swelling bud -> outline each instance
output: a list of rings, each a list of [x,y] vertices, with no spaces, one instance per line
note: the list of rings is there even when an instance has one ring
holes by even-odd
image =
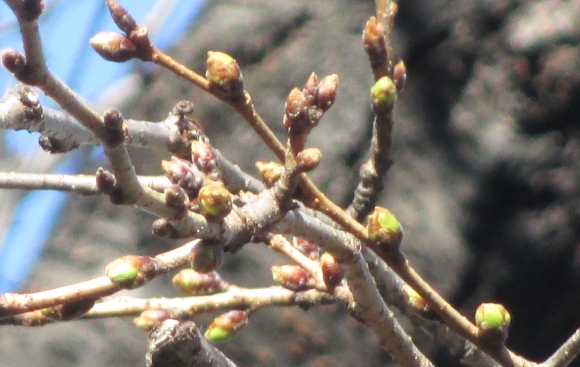
[[[368,237],[373,242],[385,253],[391,252],[399,249],[403,238],[403,230],[402,226],[396,217],[391,212],[384,208],[376,206],[373,213],[370,214],[368,218],[367,225]]]

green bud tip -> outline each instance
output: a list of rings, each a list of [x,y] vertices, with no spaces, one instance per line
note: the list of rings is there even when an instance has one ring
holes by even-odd
[[[389,106],[393,106],[395,102],[397,94],[397,89],[394,83],[391,78],[387,77],[382,77],[375,83],[371,89],[371,95],[373,103],[377,106],[385,107]]]
[[[511,316],[507,310],[504,306],[500,304],[490,303],[484,303],[479,306],[476,311],[475,318],[477,326],[481,329],[489,330],[490,329],[502,329],[507,327],[511,321]]]
[[[121,286],[128,285],[132,284],[137,278],[139,274],[139,269],[126,262],[122,258],[114,261],[106,267],[106,275],[115,283]]]
[[[219,327],[211,327],[206,330],[206,331],[204,335],[208,340],[216,342],[224,341],[232,337],[234,333],[232,331],[228,331],[223,329]]]

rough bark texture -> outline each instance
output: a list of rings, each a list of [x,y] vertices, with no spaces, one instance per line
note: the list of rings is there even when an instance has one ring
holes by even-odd
[[[401,1],[395,36],[395,48],[407,63],[409,80],[397,106],[394,148],[394,161],[380,202],[398,215],[405,228],[405,251],[422,274],[469,316],[481,301],[504,302],[513,317],[508,346],[533,359],[543,359],[580,324],[579,260],[580,222],[580,1],[441,0],[425,1]],[[172,54],[199,72],[204,72],[206,51],[219,50],[232,54],[242,65],[245,84],[264,118],[282,138],[283,103],[291,88],[302,85],[312,70],[320,76],[336,72],[340,77],[339,98],[309,139],[309,144],[323,150],[323,164],[310,176],[338,203],[347,205],[357,183],[358,165],[367,154],[371,116],[368,99],[371,75],[360,40],[361,29],[374,7],[371,1],[333,0],[312,2],[279,0],[211,1],[206,11]],[[370,336],[340,309],[322,308],[309,310],[277,310],[257,313],[238,337],[222,346],[226,355],[241,366],[348,366],[359,364],[382,367],[389,359]],[[109,260],[126,253],[154,253],[172,244],[147,234],[152,219],[127,208],[116,208],[104,200],[76,198],[29,286],[35,289],[65,284],[99,274]],[[35,329],[4,328],[0,342],[0,352],[5,366],[135,366],[144,364],[146,335],[130,325],[129,319],[70,323]],[[221,103],[161,70],[147,74],[145,88],[122,113],[133,118],[162,119],[178,99],[190,99],[196,103],[196,117],[203,122],[212,143],[233,161],[252,172],[254,160],[274,159],[241,118]],[[268,265],[281,259],[254,245],[229,258],[223,268],[225,279],[240,279],[245,286],[269,283]],[[132,294],[176,294],[164,279]],[[159,172],[152,152],[140,152],[140,171]],[[418,332],[414,338],[423,346],[432,341]],[[455,366],[441,352],[439,365]]]

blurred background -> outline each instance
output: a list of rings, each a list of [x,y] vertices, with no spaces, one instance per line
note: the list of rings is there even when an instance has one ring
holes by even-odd
[[[437,0],[426,2],[413,0],[401,2],[395,33],[395,49],[408,65],[408,84],[398,100],[394,144],[394,165],[389,172],[381,204],[393,211],[405,226],[405,251],[423,275],[468,316],[480,302],[502,302],[511,312],[513,321],[507,346],[535,360],[544,359],[580,325],[579,305],[580,183],[580,1]],[[320,76],[338,72],[340,79],[338,100],[311,136],[309,144],[323,150],[323,163],[311,176],[336,202],[347,206],[357,182],[358,166],[365,159],[372,118],[368,98],[372,77],[360,40],[363,24],[374,11],[373,1],[331,0],[320,2],[269,0],[214,0],[204,5],[175,1],[173,10],[164,2],[122,2],[140,22],[165,12],[157,34],[182,23],[164,45],[178,60],[203,73],[207,50],[220,50],[232,54],[242,66],[245,84],[264,119],[282,137],[283,102],[291,88],[302,85],[313,70]],[[100,109],[117,105],[125,116],[155,121],[164,118],[177,100],[190,99],[196,103],[196,117],[203,123],[214,146],[251,173],[254,161],[274,158],[240,118],[224,105],[165,72],[142,64],[108,64],[89,69],[95,57],[85,41],[99,30],[115,30],[98,0],[85,17],[91,3],[56,1],[47,3],[46,20],[80,19],[80,32],[56,32],[56,25],[41,28],[48,49],[49,66],[53,71],[68,62],[62,77]],[[28,233],[39,224],[22,224],[29,212],[14,216],[26,201],[12,192],[2,192],[4,240],[0,253],[0,271],[3,286],[37,291],[98,276],[109,261],[126,253],[154,254],[179,244],[154,238],[149,229],[153,219],[130,208],[116,207],[103,198],[84,198],[74,194],[46,218],[31,223],[57,223],[37,240],[24,240],[32,236],[12,234],[19,225]],[[255,315],[245,330],[222,348],[239,366],[349,366],[363,361],[370,366],[390,365],[390,358],[376,346],[375,338],[352,321],[341,307],[322,307],[309,310],[268,310]],[[146,336],[127,319],[74,322],[31,329],[5,327],[0,335],[0,353],[6,366],[130,366],[143,364]],[[247,287],[270,284],[269,265],[285,261],[255,244],[228,258],[222,270],[225,279],[235,279]],[[2,170],[48,171],[57,169],[65,159],[28,149],[12,134],[0,148]],[[425,334],[415,329],[412,337],[441,365],[458,365]],[[139,173],[161,173],[156,163],[167,153],[135,150],[133,154]],[[4,6],[1,13],[0,47],[20,48],[13,21]],[[72,169],[92,174],[103,163],[93,149],[85,149]],[[166,279],[158,279],[131,295],[177,295]],[[38,264],[24,260],[46,243]],[[99,91],[82,91],[96,77],[102,82]],[[80,38],[76,47],[61,38],[72,33]],[[16,266],[18,277],[7,270],[17,260],[29,263]],[[37,219],[41,199],[30,199]],[[12,83],[10,77],[0,69],[0,83]],[[74,10],[74,16],[57,15],[67,6]],[[50,198],[45,206],[54,211],[56,199]],[[19,273],[32,271],[28,279]],[[25,241],[37,249],[24,248]],[[209,319],[197,320],[203,326]]]

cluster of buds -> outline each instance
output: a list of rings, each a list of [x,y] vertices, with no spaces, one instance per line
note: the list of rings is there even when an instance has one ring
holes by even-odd
[[[371,241],[375,243],[382,252],[387,253],[398,250],[402,242],[403,236],[403,230],[402,226],[396,217],[391,212],[384,208],[380,207],[375,207],[375,211],[368,216],[367,227],[368,236]]]
[[[314,281],[304,269],[297,265],[283,265],[281,266],[272,266],[271,270],[272,272],[273,280],[281,285],[285,288],[295,291],[302,291],[314,288]]]
[[[209,341],[224,341],[234,336],[248,321],[248,315],[246,311],[236,310],[232,310],[215,318],[209,326],[204,335]]]
[[[143,311],[139,316],[133,319],[133,323],[140,328],[147,331],[150,331],[154,328],[159,325],[164,321],[171,318],[172,314],[168,310],[160,309],[152,309]]]
[[[312,128],[316,126],[323,115],[333,104],[336,98],[338,83],[338,76],[334,74],[326,76],[319,83],[315,73],[312,73],[301,92],[297,87],[290,92],[286,101],[285,108],[284,126],[290,135],[306,135]]]
[[[511,321],[511,316],[505,307],[501,304],[489,303],[484,303],[479,305],[475,314],[475,321],[478,328],[480,337],[487,342],[495,344],[503,344],[507,338],[509,326]]]
[[[217,180],[221,177],[218,169],[218,160],[216,156],[212,147],[204,142],[196,140],[191,140],[191,158],[193,163],[197,169],[209,178],[213,180]]]
[[[227,98],[231,100],[242,100],[244,94],[243,77],[239,66],[236,60],[229,55],[221,52],[209,51],[208,53],[207,62],[206,77],[210,83],[210,87],[214,88],[223,94]]]
[[[332,255],[328,253],[323,253],[320,258],[320,263],[324,282],[329,292],[332,292],[336,286],[340,284],[343,278],[344,273],[340,265]]]
[[[224,255],[223,244],[219,242],[205,239],[203,240],[199,240],[193,247],[191,251],[191,265],[194,270],[199,273],[208,273],[212,272],[222,264]]]
[[[91,299],[82,299],[84,300],[73,301],[50,308],[46,308],[41,310],[42,314],[49,319],[57,321],[66,321],[76,319],[83,315],[91,309],[95,305],[95,300]]]
[[[201,174],[195,165],[188,161],[174,156],[172,156],[170,161],[164,159],[161,163],[163,171],[170,181],[172,183],[180,187],[186,193],[190,200],[195,199],[203,183],[203,179]]]
[[[190,295],[209,295],[225,291],[227,288],[227,283],[216,272],[200,273],[192,269],[184,269],[177,273],[172,280],[175,285],[185,294]]]
[[[106,267],[105,272],[106,276],[115,284],[124,289],[133,289],[143,285],[155,277],[156,273],[156,264],[154,259],[147,256],[127,255],[113,261]]]

